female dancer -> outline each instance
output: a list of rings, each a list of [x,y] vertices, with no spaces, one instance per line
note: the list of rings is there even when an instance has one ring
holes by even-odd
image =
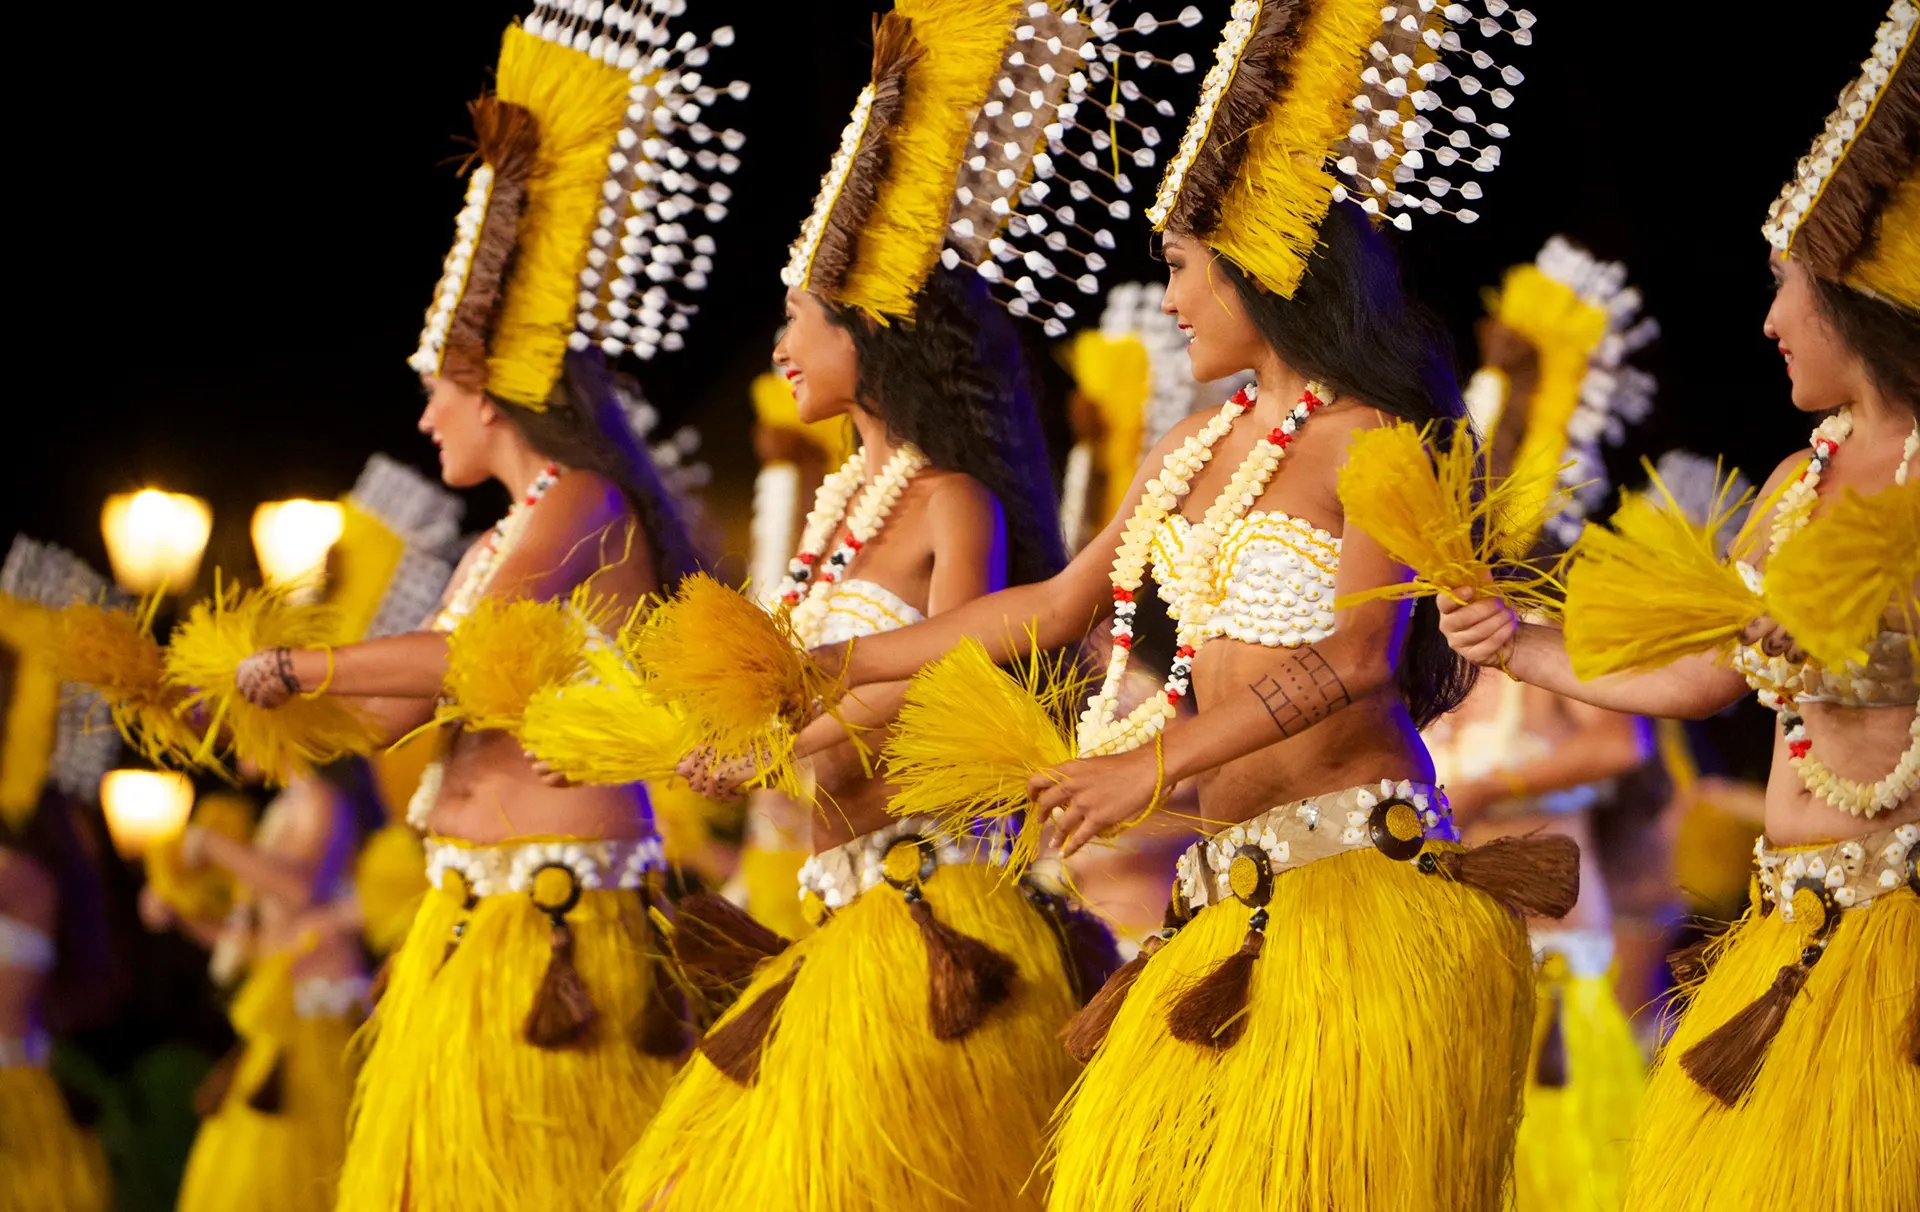
[[[428,397],[420,426],[439,448],[442,479],[458,488],[496,480],[517,504],[461,561],[440,611],[423,630],[326,651],[264,652],[247,659],[241,685],[255,702],[271,706],[296,693],[346,695],[402,733],[430,717],[447,669],[447,632],[484,598],[558,598],[589,582],[597,598],[623,605],[673,586],[695,558],[656,472],[627,429],[605,360],[626,350],[677,349],[687,319],[668,286],[698,287],[711,267],[711,236],[688,236],[705,169],[688,163],[671,198],[660,196],[658,155],[690,128],[655,129],[653,113],[697,111],[716,99],[714,89],[681,88],[680,55],[710,52],[616,6],[592,17],[544,6],[505,33],[495,91],[472,105],[479,149],[455,243],[414,359]],[[408,813],[427,836],[429,891],[368,1027],[338,1201],[342,1209],[585,1209],[653,1111],[685,1045],[684,1009],[649,957],[659,954],[647,909],[661,873],[660,846],[641,787],[548,787],[507,734],[457,730]],[[735,158],[704,150],[699,160],[730,172]],[[656,271],[635,287],[648,248]],[[725,214],[718,185],[705,216]]]
[[[1544,1211],[1620,1209],[1627,1144],[1644,1084],[1644,1062],[1612,986],[1614,925],[1593,826],[1624,780],[1652,758],[1651,732],[1642,722],[1524,686],[1495,670],[1484,674],[1460,709],[1431,725],[1424,736],[1458,824],[1469,843],[1548,830],[1575,839],[1582,853],[1579,901],[1560,921],[1531,920],[1528,930],[1538,963],[1535,1044],[1515,1157],[1517,1207]],[[1587,506],[1606,492],[1599,436],[1646,415],[1654,383],[1625,360],[1658,330],[1639,316],[1638,294],[1626,285],[1625,271],[1555,236],[1533,261],[1510,268],[1479,332],[1483,363],[1468,394],[1473,418],[1488,440],[1493,475],[1568,467],[1562,479],[1581,485],[1539,539],[1546,549],[1564,545],[1583,522]]]
[[[1251,368],[1258,382],[1211,417],[1181,422],[1155,448],[1128,494],[1130,505],[1058,576],[854,647],[843,657],[850,681],[904,676],[971,635],[997,657],[1074,640],[1109,609],[1117,616],[1114,675],[1124,671],[1136,595],[1151,570],[1182,642],[1161,696],[1117,720],[1112,685],[1098,691],[1080,721],[1080,759],[1036,776],[1031,790],[1066,852],[1143,816],[1172,781],[1200,775],[1200,811],[1213,835],[1181,856],[1165,941],[1078,1020],[1071,1042],[1098,1047],[1059,1118],[1050,1206],[1062,1209],[1496,1209],[1503,1195],[1533,1000],[1524,926],[1514,909],[1467,883],[1495,884],[1455,844],[1417,730],[1460,701],[1470,672],[1445,653],[1432,610],[1375,602],[1335,612],[1334,599],[1407,577],[1368,536],[1344,527],[1334,484],[1352,436],[1392,415],[1420,422],[1457,416],[1462,406],[1434,325],[1402,296],[1396,264],[1359,205],[1336,200],[1374,186],[1300,167],[1304,138],[1347,144],[1351,97],[1381,78],[1368,46],[1398,47],[1429,18],[1410,12],[1408,28],[1383,23],[1378,7],[1300,22],[1291,4],[1238,5],[1197,114],[1150,216],[1166,230],[1167,309],[1189,334],[1193,377],[1206,381]],[[1515,907],[1566,907],[1566,890],[1532,873],[1523,848],[1504,843]],[[1374,147],[1421,133],[1418,123],[1397,121]],[[1198,713],[1167,723],[1191,689]],[[1391,162],[1362,175],[1395,178]]]
[[[1047,1120],[1075,1070],[1053,1038],[1093,984],[1082,965],[1111,966],[1111,942],[1052,887],[1008,878],[998,840],[941,834],[929,819],[889,817],[887,780],[862,769],[848,726],[871,744],[903,700],[905,671],[855,681],[838,719],[815,719],[796,739],[818,782],[810,858],[800,873],[803,910],[817,928],[767,961],[707,1037],[619,1176],[622,1208],[669,1210],[1037,1209],[1039,1194],[1027,1188]],[[961,264],[1038,230],[1022,217],[1026,172],[1003,168],[1003,157],[1028,167],[1052,117],[1069,116],[1088,80],[1069,81],[1088,28],[1047,7],[962,0],[906,0],[876,25],[874,72],[786,271],[788,328],[775,353],[807,420],[850,415],[862,446],[822,487],[783,596],[805,644],[834,643],[943,617],[1001,585],[1043,582],[1064,562],[1040,431],[1012,326],[993,303],[987,276]],[[1047,307],[1032,282],[1008,304],[1017,314]],[[1017,126],[997,84],[1025,80]]]
[[[249,842],[190,823],[179,845],[186,869],[209,865],[230,874],[244,891],[239,906],[226,923],[182,918],[155,895],[152,884],[142,891],[141,914],[149,929],[181,928],[213,949],[217,966],[244,964],[249,970],[229,1009],[240,1043],[202,1090],[203,1122],[188,1161],[177,1205],[181,1212],[332,1209],[344,1142],[351,1081],[340,1060],[367,1007],[368,982],[359,940],[342,902],[350,900],[352,864],[362,839],[380,824],[381,812],[359,760],[351,758],[333,769],[294,780],[269,806]]]
[[[1601,708],[1690,718],[1720,711],[1752,685],[1779,716],[1753,904],[1721,944],[1655,1071],[1629,1167],[1629,1208],[1716,1210],[1813,1202],[1848,1210],[1920,1208],[1920,1080],[1914,1033],[1920,1017],[1920,875],[1920,718],[1910,636],[1886,628],[1869,645],[1866,665],[1829,669],[1809,660],[1776,625],[1757,624],[1729,668],[1702,654],[1653,671],[1578,681],[1559,630],[1519,622],[1495,601],[1449,606],[1442,626],[1455,649],[1478,664],[1500,664],[1521,680]],[[1763,328],[1783,353],[1797,409],[1828,414],[1815,431],[1812,460],[1796,455],[1778,466],[1762,491],[1767,559],[1846,492],[1877,493],[1907,482],[1920,447],[1920,271],[1911,247],[1920,182],[1911,154],[1920,113],[1920,68],[1910,51],[1920,12],[1898,0],[1867,63],[1767,222],[1777,291]]]

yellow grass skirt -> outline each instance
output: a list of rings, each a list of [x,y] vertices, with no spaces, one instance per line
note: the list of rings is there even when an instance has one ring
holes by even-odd
[[[1840,917],[1824,953],[1791,1003],[1756,1078],[1739,1103],[1729,1109],[1691,1079],[1678,1062],[1687,1050],[1765,992],[1783,966],[1793,963],[1807,941],[1804,931],[1776,911],[1762,916],[1751,909],[1733,929],[1669,1041],[1653,1074],[1631,1156],[1627,1206],[1637,1212],[1749,1212],[1753,1209],[1824,1209],[1830,1212],[1920,1212],[1920,1068],[1911,1052],[1920,1004],[1920,897],[1902,887]]]
[[[74,1125],[56,1083],[46,1071],[33,1065],[0,1067],[0,1209],[40,1212],[102,1212],[108,1205],[108,1175],[97,1141]]]
[[[343,1212],[574,1212],[593,1208],[606,1175],[637,1137],[659,1104],[676,1063],[642,1054],[632,1036],[653,987],[655,937],[639,891],[586,891],[566,917],[573,939],[573,958],[597,1013],[585,1039],[574,1046],[543,1050],[526,1041],[522,1029],[551,956],[549,919],[524,892],[481,897],[469,911],[452,891],[436,887],[426,894],[407,939],[392,961],[388,987],[356,1046],[367,1058],[359,1075],[338,1207]]]
[[[1536,1061],[1529,1077],[1515,1151],[1515,1212],[1619,1212],[1623,1205],[1627,1148],[1646,1083],[1645,1063],[1608,974],[1569,974],[1550,952],[1538,977],[1533,1052]],[[1541,1060],[1550,1030],[1557,1030],[1564,1057],[1564,1085],[1542,1084]]]
[[[797,894],[799,872],[808,856],[806,849],[769,849],[751,840],[740,852],[738,874],[746,894],[746,909],[760,922],[786,938],[796,938],[810,929],[802,914],[800,900]]]
[[[1199,978],[1242,946],[1253,910],[1236,898],[1206,906],[1148,961],[1060,1115],[1054,1140],[1049,1208],[1059,1212],[1328,1212],[1497,1212],[1504,1196],[1527,1056],[1534,993],[1531,955],[1522,921],[1489,897],[1368,849],[1335,854],[1275,876],[1263,948],[1254,963],[1243,1037],[1224,1051],[1176,1040],[1167,1030],[1168,1007]]]
[[[345,1147],[345,1124],[352,1081],[345,1066],[345,1052],[359,1016],[297,1017],[289,954],[264,960],[251,972],[234,999],[229,1013],[243,1044],[233,1078],[217,1110],[202,1122],[190,1154],[177,1204],[178,1212],[326,1212],[334,1207],[336,1182]],[[258,1111],[248,1101],[269,1082],[278,1087],[278,1111]]]
[[[1019,969],[1012,996],[957,1042],[935,1039],[929,1022],[927,946],[901,892],[883,884],[868,891],[764,966],[719,1027],[746,1010],[765,990],[802,965],[772,1024],[754,1085],[742,1087],[698,1053],[676,1083],[660,1113],[616,1176],[617,1209],[633,1212],[1038,1212],[1038,1181],[1028,1186],[1050,1114],[1078,1069],[1056,1035],[1077,1007],[1052,927],[1002,868],[960,862],[940,865],[923,884],[926,902],[941,923],[1001,950]]]

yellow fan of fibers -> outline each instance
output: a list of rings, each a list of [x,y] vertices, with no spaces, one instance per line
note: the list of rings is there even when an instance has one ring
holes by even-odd
[[[163,651],[152,635],[152,620],[160,598],[156,597],[144,604],[139,614],[90,604],[74,604],[61,609],[56,618],[55,661],[61,680],[93,687],[107,706],[112,721],[130,747],[156,765],[192,765],[201,738],[180,712],[185,693],[167,683]]]
[[[565,46],[529,34],[517,25],[506,30],[498,66],[496,95],[533,112],[539,140],[515,243],[510,278],[504,286],[488,340],[487,391],[512,403],[541,410],[558,376],[576,320],[579,284],[608,173],[607,160],[626,115],[629,74]]]
[[[888,779],[897,789],[887,808],[896,816],[930,816],[939,820],[944,831],[963,836],[977,818],[1004,820],[1025,812],[1025,820],[1014,846],[1011,871],[1023,871],[1037,856],[1042,820],[1030,810],[1027,782],[1036,773],[1076,758],[1072,713],[1084,696],[1086,681],[1060,660],[1033,653],[1012,674],[994,664],[982,644],[968,638],[945,656],[921,669],[912,679],[883,753]]]
[[[895,11],[912,21],[912,37],[925,52],[907,69],[904,112],[890,135],[888,169],[869,218],[861,232],[852,264],[835,300],[883,320],[911,317],[914,296],[925,282],[943,246],[957,174],[976,111],[986,99],[1000,71],[1004,51],[1027,0],[897,0]]]
[[[420,838],[405,824],[389,824],[366,838],[355,864],[354,885],[362,916],[362,932],[370,948],[379,955],[389,953],[405,939],[420,900],[429,886],[425,874],[425,852]]]
[[[241,696],[236,680],[238,666],[250,654],[271,648],[323,648],[338,639],[338,620],[328,607],[295,602],[282,590],[267,588],[244,591],[234,584],[216,581],[215,596],[195,605],[175,631],[164,657],[168,684],[188,690],[180,709],[206,711],[206,731],[194,756],[201,764],[212,764],[223,729],[230,735],[233,753],[257,767],[276,786],[311,768],[351,754],[367,755],[381,742],[376,724],[341,699],[323,694],[312,699],[298,694],[272,710],[254,705]]]
[[[1468,589],[1491,589],[1518,612],[1555,615],[1557,582],[1552,573],[1514,560],[1564,500],[1561,494],[1545,489],[1557,476],[1557,467],[1526,478],[1490,479],[1483,474],[1467,420],[1456,421],[1449,450],[1431,451],[1426,432],[1404,422],[1358,432],[1338,477],[1338,493],[1347,523],[1363,531],[1415,574],[1411,580],[1341,597],[1335,609],[1372,600],[1417,598]],[[1512,571],[1496,581],[1496,567]]]
[[[680,760],[698,745],[682,714],[658,699],[619,649],[594,645],[585,653],[580,672],[573,680],[542,685],[528,701],[516,735],[528,752],[577,784],[614,785],[669,778]]]
[[[1864,496],[1849,489],[1826,514],[1812,521],[1769,558],[1765,581],[1767,610],[1817,662],[1831,669],[1867,661],[1866,643],[1877,634],[1889,609],[1905,620],[1908,634],[1915,633],[1916,585],[1920,583],[1920,480]]]
[[[459,724],[467,728],[518,731],[531,699],[546,687],[568,683],[584,670],[587,651],[617,613],[610,603],[588,597],[583,586],[568,599],[547,600],[482,598],[448,637],[448,667],[443,683],[444,697],[435,721]]]
[[[185,920],[223,922],[235,902],[239,888],[232,874],[210,863],[191,868],[183,861],[181,852],[184,832],[156,842],[144,854],[146,879],[158,898]],[[192,824],[244,843],[251,835],[255,819],[250,801],[238,795],[216,793],[202,797],[192,811]]]
[[[1530,262],[1509,269],[1499,294],[1488,310],[1493,318],[1522,336],[1538,354],[1538,376],[1527,404],[1524,433],[1510,473],[1544,496],[1554,493],[1557,472],[1567,452],[1567,426],[1580,402],[1582,385],[1593,353],[1608,331],[1608,313],[1581,299],[1577,293]],[[1515,513],[1534,513],[1544,502],[1516,501]]]
[[[813,703],[834,701],[838,684],[808,657],[783,610],[772,614],[704,572],[684,579],[678,592],[632,633],[630,650],[657,695],[682,710],[695,748],[710,747],[720,759],[753,761],[759,781],[797,796],[802,790],[792,759],[793,732],[809,718]]]
[[[1584,681],[1621,671],[1659,667],[1683,656],[1729,645],[1764,611],[1762,600],[1746,584],[1738,571],[1720,559],[1714,537],[1733,514],[1747,507],[1752,493],[1733,499],[1731,474],[1721,482],[1705,519],[1692,520],[1648,464],[1652,493],[1626,493],[1608,528],[1588,525],[1571,551],[1564,614],[1566,648],[1575,673]]]
[[[1360,87],[1359,74],[1370,61],[1366,53],[1382,29],[1378,0],[1321,0],[1311,5],[1296,47],[1286,60],[1290,84],[1262,120],[1247,134],[1245,154],[1222,207],[1220,222],[1205,242],[1254,277],[1263,287],[1283,297],[1292,297],[1318,240],[1317,232],[1331,205],[1335,178],[1327,169],[1330,149],[1344,142],[1354,120],[1351,100]]]

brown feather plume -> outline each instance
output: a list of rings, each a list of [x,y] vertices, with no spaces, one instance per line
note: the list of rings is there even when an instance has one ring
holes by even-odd
[[[1288,87],[1291,76],[1291,62],[1310,8],[1309,0],[1264,0],[1254,31],[1246,43],[1232,77],[1217,106],[1203,145],[1194,158],[1166,222],[1167,230],[1206,237],[1218,227],[1225,198],[1245,156],[1248,136]]]
[[[804,960],[798,959],[781,980],[767,988],[733,1017],[702,1038],[698,1048],[718,1070],[740,1085],[751,1085],[757,1078],[764,1049],[774,1029],[776,1015],[793,987]]]
[[[1871,115],[1829,177],[1816,204],[1805,214],[1790,245],[1793,257],[1804,258],[1810,271],[1833,282],[1845,279],[1857,262],[1872,257],[1878,214],[1900,184],[1914,174],[1920,158],[1920,58],[1909,49],[1881,91]],[[1852,98],[1852,85],[1842,97],[1842,105]]]
[[[533,169],[538,148],[537,121],[530,110],[487,94],[468,104],[476,132],[474,157],[491,167],[493,176],[482,226],[476,236],[465,288],[450,322],[441,373],[475,389],[484,387],[488,339],[518,239],[518,223],[527,198],[527,181]]]
[[[888,142],[893,128],[904,113],[906,103],[905,86],[908,69],[923,52],[912,36],[910,19],[892,11],[873,19],[874,54],[871,81],[875,93],[866,124],[840,192],[827,216],[808,276],[808,288],[831,298],[844,281],[852,264],[862,230],[874,207],[889,164]]]

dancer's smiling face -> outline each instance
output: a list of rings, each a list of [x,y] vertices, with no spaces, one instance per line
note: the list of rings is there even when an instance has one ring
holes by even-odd
[[[504,419],[496,406],[481,392],[444,377],[425,374],[421,380],[428,399],[417,426],[438,448],[442,482],[454,488],[472,487],[485,481],[491,474],[490,457],[494,427]]]
[[[785,295],[786,325],[774,349],[774,363],[785,376],[795,397],[801,421],[812,423],[845,415],[855,406],[858,367],[853,338],[847,328],[833,321],[820,297],[808,291],[792,287]]]
[[[1813,280],[1802,262],[1773,255],[1769,262],[1775,283],[1775,294],[1763,325],[1764,334],[1776,343],[1791,382],[1793,405],[1809,413],[1828,410],[1853,401],[1866,377],[1862,361],[1820,308]]]
[[[1176,319],[1187,340],[1193,378],[1202,381],[1220,380],[1258,365],[1265,345],[1257,328],[1247,316],[1234,285],[1214,269],[1218,254],[1198,239],[1186,234],[1168,232],[1161,251],[1168,268],[1168,285],[1160,309]]]

